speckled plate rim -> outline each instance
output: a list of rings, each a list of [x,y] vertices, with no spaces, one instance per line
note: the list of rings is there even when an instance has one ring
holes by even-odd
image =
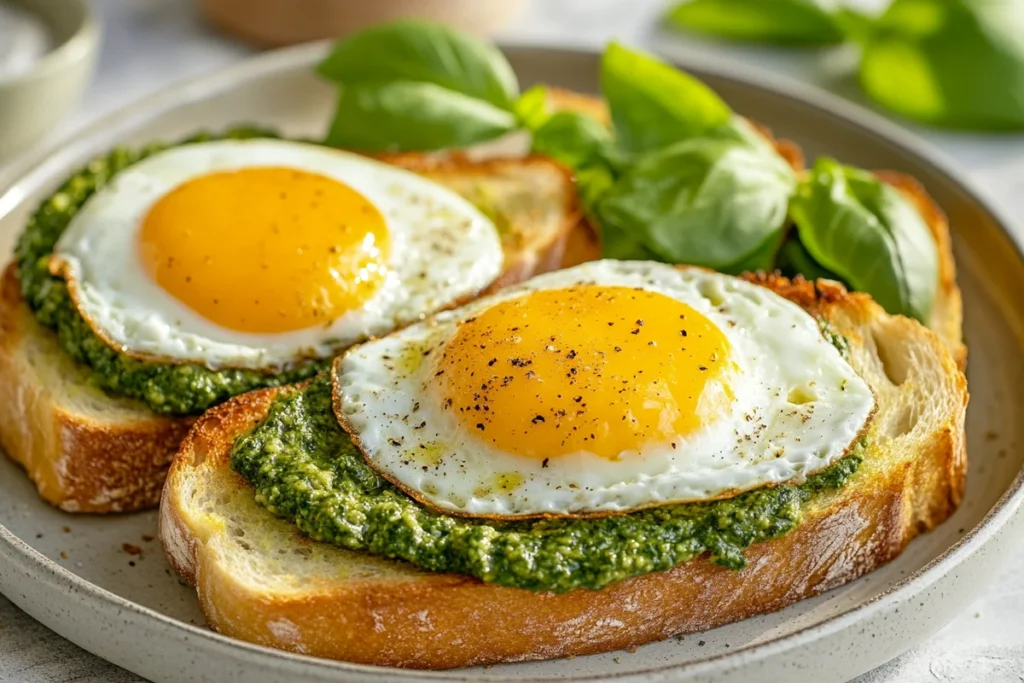
[[[926,589],[979,551],[1024,514],[1024,474],[1022,470],[980,523],[936,558],[871,599],[805,629],[761,643],[679,665],[663,665],[628,673],[559,677],[538,677],[533,680],[603,681],[608,680],[646,682],[667,675],[715,675],[726,663],[739,666],[773,657],[847,629]],[[465,681],[482,679],[479,675],[456,671],[434,672],[384,668],[327,660],[273,649],[237,640],[198,626],[187,624],[128,600],[87,581],[48,559],[0,524],[0,544],[13,554],[6,560],[22,572],[34,574],[54,587],[69,586],[109,613],[126,614],[162,627],[185,641],[194,638],[211,641],[226,652],[251,659],[250,665],[287,666],[290,673],[330,672],[358,674],[366,679],[439,680]],[[304,64],[310,64],[326,50],[326,43],[314,43],[260,54],[208,75],[190,79],[112,113],[41,152],[19,158],[0,175],[0,220],[23,199],[14,184],[24,177],[49,174],[52,167],[63,167],[106,129],[122,129],[218,91],[233,82],[244,81]],[[884,144],[918,158],[989,213],[1019,261],[1024,262],[1022,243],[1007,227],[1011,223],[976,186],[955,169],[955,164],[944,154],[876,114],[816,88],[760,71],[754,73],[697,60],[672,60],[684,68],[698,74],[710,74],[745,87],[794,99],[823,115],[843,121]],[[528,51],[547,53],[551,58],[593,56],[593,50],[553,48],[507,43],[501,47],[509,52]],[[485,678],[489,681],[524,680],[492,674]]]

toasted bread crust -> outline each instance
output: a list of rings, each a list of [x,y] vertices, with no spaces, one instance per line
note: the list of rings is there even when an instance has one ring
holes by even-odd
[[[229,449],[237,436],[263,419],[277,389],[242,395],[208,413],[193,427],[171,469],[161,510],[161,536],[173,567],[196,586],[201,604],[210,624],[220,632],[249,641],[312,655],[386,666],[442,668],[587,654],[634,647],[677,634],[706,629],[773,610],[843,584],[893,559],[916,534],[945,520],[962,497],[966,465],[963,434],[967,383],[938,339],[910,319],[885,315],[866,295],[848,294],[837,283],[814,283],[771,276],[749,276],[810,310],[836,320],[845,334],[921,334],[944,377],[952,378],[952,408],[915,454],[889,466],[866,467],[856,480],[834,494],[823,494],[794,533],[749,548],[747,568],[732,572],[701,557],[669,571],[635,577],[596,591],[581,589],[557,595],[496,586],[465,577],[407,570],[399,581],[359,575],[346,577],[342,566],[335,577],[287,594],[263,590],[241,580],[219,560],[213,531],[197,526],[181,497],[195,468],[211,468],[233,487],[248,488],[243,479],[228,468]],[[293,544],[309,544],[296,533]]]
[[[167,469],[178,446],[194,420],[190,418],[166,418],[156,416],[139,404],[137,419],[125,419],[122,413],[107,420],[69,409],[62,395],[66,387],[54,386],[41,377],[27,355],[27,346],[37,343],[33,337],[44,333],[21,298],[13,263],[5,271],[0,282],[0,444],[9,455],[26,469],[44,499],[66,511],[81,512],[129,511],[156,506]],[[69,358],[55,357],[54,362],[62,360],[69,366],[74,364]],[[92,391],[105,400],[96,390],[84,386],[81,391]]]

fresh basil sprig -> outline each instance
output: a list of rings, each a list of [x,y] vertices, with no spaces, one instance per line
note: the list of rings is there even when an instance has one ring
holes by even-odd
[[[496,108],[484,102],[430,83],[398,81],[360,83],[343,87],[326,141],[329,145],[368,152],[407,151],[462,147],[491,139],[516,128],[515,117],[510,113]]]
[[[875,23],[863,47],[860,75],[861,86],[871,97],[897,113],[935,125],[984,130],[1024,129],[1024,6],[1020,1],[985,0],[896,0]]]
[[[533,131],[533,151],[553,158],[573,168],[583,167],[591,162],[595,157],[614,145],[611,133],[608,129],[589,115],[573,111],[560,111],[553,114],[540,126]]]
[[[740,142],[750,146],[775,155],[779,155],[772,141],[762,133],[748,120],[738,115],[733,114],[729,120],[724,124],[711,129],[704,133],[702,137]]]
[[[843,25],[836,13],[819,0],[689,0],[674,8],[666,18],[670,25],[687,30],[720,38],[783,44],[815,45],[837,43],[844,39]]]
[[[919,212],[898,190],[865,171],[844,166],[829,157],[818,160],[809,176],[802,182],[792,203],[791,212],[799,233],[800,241],[814,261],[838,275],[855,289],[868,293],[890,313],[907,315],[923,322],[928,321],[938,281],[938,256],[936,244],[927,225]]]
[[[602,83],[614,126],[613,132],[586,114],[565,111],[552,114],[533,128],[533,151],[556,159],[574,169],[584,206],[601,228],[603,255],[608,258],[657,260],[702,265],[730,272],[771,268],[782,238],[788,202],[797,182],[794,173],[768,140],[747,121],[737,116],[704,84],[655,58],[612,43],[602,59]]]
[[[809,280],[828,279],[843,282],[842,278],[835,273],[825,268],[815,261],[800,241],[798,234],[794,231],[789,234],[777,252],[775,267],[785,276],[790,277],[800,275]]]
[[[669,26],[725,39],[794,44],[821,44],[849,41],[860,45],[859,80],[864,91],[874,100],[896,113],[931,125],[985,131],[1024,130],[1024,39],[1024,3],[1019,0],[895,0],[878,16],[858,13],[834,0],[687,0],[670,11],[665,20]]]
[[[371,29],[342,40],[318,70],[341,83],[338,107],[326,142],[365,151],[422,150],[469,146],[521,127],[533,133],[533,151],[556,159],[574,170],[584,207],[600,226],[605,257],[650,259],[701,265],[727,272],[780,267],[812,277],[831,276],[872,294],[889,311],[926,319],[937,283],[937,249],[920,214],[895,190],[868,173],[821,159],[810,177],[798,185],[796,175],[771,142],[698,80],[648,55],[612,43],[602,59],[601,80],[613,123],[612,129],[582,112],[552,112],[545,87],[534,87],[521,96],[509,65],[495,48],[445,28],[421,22],[400,22]],[[787,207],[798,233],[787,235]]]
[[[732,116],[731,110],[714,91],[697,79],[648,55],[613,42],[606,49],[601,62],[601,87],[608,105],[618,141],[624,150],[631,153],[650,152],[689,138],[700,135],[713,128],[727,124]]]
[[[553,114],[541,125],[533,131],[532,152],[550,157],[573,169],[582,205],[591,216],[596,218],[596,204],[607,194],[619,175],[629,165],[629,159],[617,145],[609,129],[589,115],[574,111],[560,111]]]
[[[470,35],[439,24],[416,20],[400,20],[362,30],[336,42],[329,56],[316,68],[319,74],[335,82],[348,83],[367,81],[406,81],[430,83],[489,103],[499,108],[511,111],[519,90],[516,76],[502,53],[494,46]]]
[[[622,176],[598,206],[598,216],[616,230],[625,231],[638,247],[664,261],[705,266],[726,272],[738,272],[751,266],[765,268],[771,265],[786,218],[788,203],[796,185],[795,173],[780,156],[740,142],[709,138],[694,138],[643,157]],[[623,237],[617,236],[617,249],[622,249]]]
[[[723,271],[734,274],[750,271],[761,271],[770,272],[776,269],[780,250],[785,241],[787,230],[785,226],[773,233],[753,252],[738,262],[733,264]]]
[[[329,56],[317,68],[319,74],[341,85],[335,116],[325,143],[366,151],[418,151],[465,146],[491,139],[518,127],[514,110],[519,90],[515,74],[499,50],[488,43],[441,25],[407,19],[362,30],[337,42]]]
[[[520,126],[532,132],[542,126],[551,115],[550,107],[548,101],[548,87],[539,85],[531,88],[522,94],[514,105],[514,113]]]

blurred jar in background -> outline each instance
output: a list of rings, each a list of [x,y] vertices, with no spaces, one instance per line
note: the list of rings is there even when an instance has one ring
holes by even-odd
[[[274,47],[325,38],[333,38],[375,23],[406,17],[414,17],[436,21],[479,34],[489,34],[506,25],[522,8],[528,0],[198,0],[200,8],[209,21],[224,30],[260,47]]]

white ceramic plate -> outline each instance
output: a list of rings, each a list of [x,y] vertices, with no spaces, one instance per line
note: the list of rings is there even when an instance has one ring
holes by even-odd
[[[905,170],[921,180],[950,216],[965,307],[971,401],[968,420],[970,468],[966,497],[960,510],[940,528],[914,541],[898,560],[860,580],[781,611],[706,632],[653,644],[632,652],[441,673],[400,671],[318,660],[258,647],[220,636],[206,628],[193,591],[171,574],[157,541],[155,513],[108,517],[70,516],[42,504],[24,474],[3,458],[0,468],[0,590],[29,614],[89,651],[160,683],[247,681],[517,680],[728,681],[770,680],[843,681],[880,664],[929,636],[965,607],[1000,568],[1008,544],[1024,524],[1021,438],[1024,406],[1024,296],[1024,259],[1000,220],[965,187],[948,164],[882,120],[819,93],[747,80],[741,75],[694,70],[739,110],[802,144],[809,155],[828,153],[860,166]],[[333,90],[313,77],[310,68],[323,53],[323,46],[313,45],[268,54],[175,88],[111,116],[47,154],[19,165],[0,184],[0,249],[6,251],[36,202],[85,159],[114,145],[164,139],[244,120],[274,125],[291,135],[319,135],[330,114]],[[590,92],[596,85],[597,57],[594,53],[508,47],[508,54],[524,85],[541,81]]]

